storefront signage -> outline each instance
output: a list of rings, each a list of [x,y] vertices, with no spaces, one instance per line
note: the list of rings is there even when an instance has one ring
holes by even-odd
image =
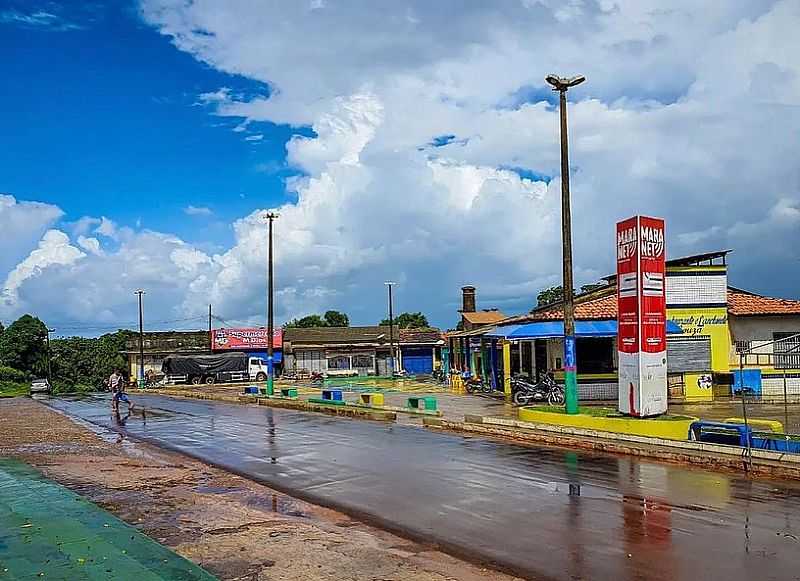
[[[670,316],[669,319],[680,327],[684,335],[693,336],[709,335],[710,331],[706,326],[711,326],[728,325],[727,314],[712,315],[698,314],[688,314],[690,315]]]
[[[637,216],[617,224],[617,264],[619,384],[619,410],[623,413],[644,417],[658,415],[667,412],[665,255],[665,238],[664,221],[660,219]]]
[[[261,328],[224,328],[212,330],[212,350],[268,350],[268,330]],[[275,329],[273,335],[273,345],[274,349],[281,349],[282,345],[282,329]]]

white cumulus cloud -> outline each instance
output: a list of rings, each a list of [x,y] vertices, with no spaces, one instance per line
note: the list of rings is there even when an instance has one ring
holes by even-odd
[[[210,216],[214,213],[210,208],[202,206],[197,206],[189,205],[183,209],[184,213],[190,216]]]
[[[279,320],[327,308],[347,309],[355,322],[376,323],[384,309],[384,279],[398,280],[398,310],[426,310],[439,325],[455,324],[460,284],[476,284],[479,303],[513,312],[531,307],[538,289],[560,281],[560,180],[557,109],[543,77],[549,73],[586,75],[587,82],[571,91],[569,115],[574,252],[577,283],[589,282],[613,270],[613,223],[636,213],[665,217],[672,256],[733,246],[731,282],[765,292],[795,295],[800,281],[796,248],[800,247],[800,173],[795,146],[800,129],[800,38],[792,29],[800,19],[800,3],[790,0],[705,3],[677,0],[666,9],[656,0],[572,1],[530,0],[466,3],[453,0],[368,3],[350,1],[278,3],[142,0],[141,16],[182,50],[217,70],[266,83],[270,90],[262,96],[242,95],[224,86],[199,96],[197,104],[249,131],[261,121],[304,128],[286,142],[286,165],[301,174],[286,181],[290,202],[279,207],[275,231]],[[265,310],[266,228],[261,207],[233,222],[234,243],[214,256],[168,234],[126,229],[106,219],[77,226],[74,235],[113,238],[115,250],[90,255],[69,265],[49,267],[17,288],[28,304],[111,320],[131,310],[131,289],[146,285],[153,316],[201,316],[210,301],[229,318],[262,321]],[[40,289],[44,281],[66,290],[54,306]],[[255,167],[274,167],[266,158]]]
[[[37,248],[30,253],[28,257],[17,265],[8,275],[0,292],[0,307],[10,310],[18,306],[19,297],[18,292],[23,283],[30,279],[38,277],[49,267],[70,265],[87,255],[70,244],[69,236],[58,230],[48,230],[39,243]]]

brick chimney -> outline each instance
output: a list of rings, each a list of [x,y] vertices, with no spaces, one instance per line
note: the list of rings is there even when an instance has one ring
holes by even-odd
[[[462,292],[462,306],[461,313],[471,313],[476,311],[476,290],[474,286],[465,286],[461,288]]]

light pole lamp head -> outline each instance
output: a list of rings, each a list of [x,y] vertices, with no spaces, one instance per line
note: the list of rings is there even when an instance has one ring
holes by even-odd
[[[579,75],[567,78],[568,77],[562,77],[552,74],[545,78],[546,82],[552,86],[554,91],[566,91],[570,88],[578,85],[582,83],[586,80],[585,76]]]
[[[390,281],[386,281],[384,284],[387,286],[393,286],[397,284],[396,282]]]

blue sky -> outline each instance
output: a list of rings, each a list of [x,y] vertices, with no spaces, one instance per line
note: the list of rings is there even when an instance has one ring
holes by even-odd
[[[13,147],[0,148],[0,190],[22,199],[43,200],[63,208],[65,222],[85,216],[106,216],[122,224],[134,225],[139,219],[143,227],[170,232],[211,249],[232,243],[231,221],[258,207],[278,206],[286,200],[283,179],[292,172],[282,168],[286,142],[293,130],[270,123],[251,122],[246,132],[232,132],[238,120],[211,117],[206,105],[198,104],[198,95],[225,87],[244,95],[269,94],[266,84],[216,70],[175,49],[167,39],[141,20],[134,3],[96,3],[91,9],[73,10],[50,3],[23,2],[24,13],[51,12],[60,18],[33,25],[7,19],[0,24],[0,53],[15,57],[0,59],[0,71],[5,87],[0,96],[4,133],[14,136]],[[189,206],[211,208],[213,215],[185,215],[181,210]],[[245,141],[247,135],[264,135],[261,141]],[[65,21],[76,28],[61,29]]]
[[[698,5],[692,0],[675,0],[666,11],[661,0],[615,1],[505,0],[482,2],[411,0],[373,4],[352,0],[298,0],[290,2],[147,0],[112,1],[0,0],[0,119],[4,140],[0,161],[0,320],[7,321],[29,311],[51,321],[73,321],[98,330],[137,318],[133,289],[146,288],[149,321],[203,321],[209,301],[222,318],[259,325],[264,322],[266,241],[262,211],[275,208],[282,214],[276,225],[276,317],[279,322],[330,308],[347,311],[355,324],[374,324],[385,316],[385,280],[396,280],[397,310],[422,311],[443,328],[456,325],[461,285],[477,286],[479,307],[499,307],[510,315],[531,309],[538,291],[561,282],[558,110],[544,76],[585,74],[587,81],[569,92],[569,120],[575,285],[589,284],[614,271],[614,223],[639,213],[666,219],[668,257],[730,248],[731,284],[774,296],[797,297],[800,283],[800,172],[796,148],[800,125],[799,3],[795,0],[735,1]]]

